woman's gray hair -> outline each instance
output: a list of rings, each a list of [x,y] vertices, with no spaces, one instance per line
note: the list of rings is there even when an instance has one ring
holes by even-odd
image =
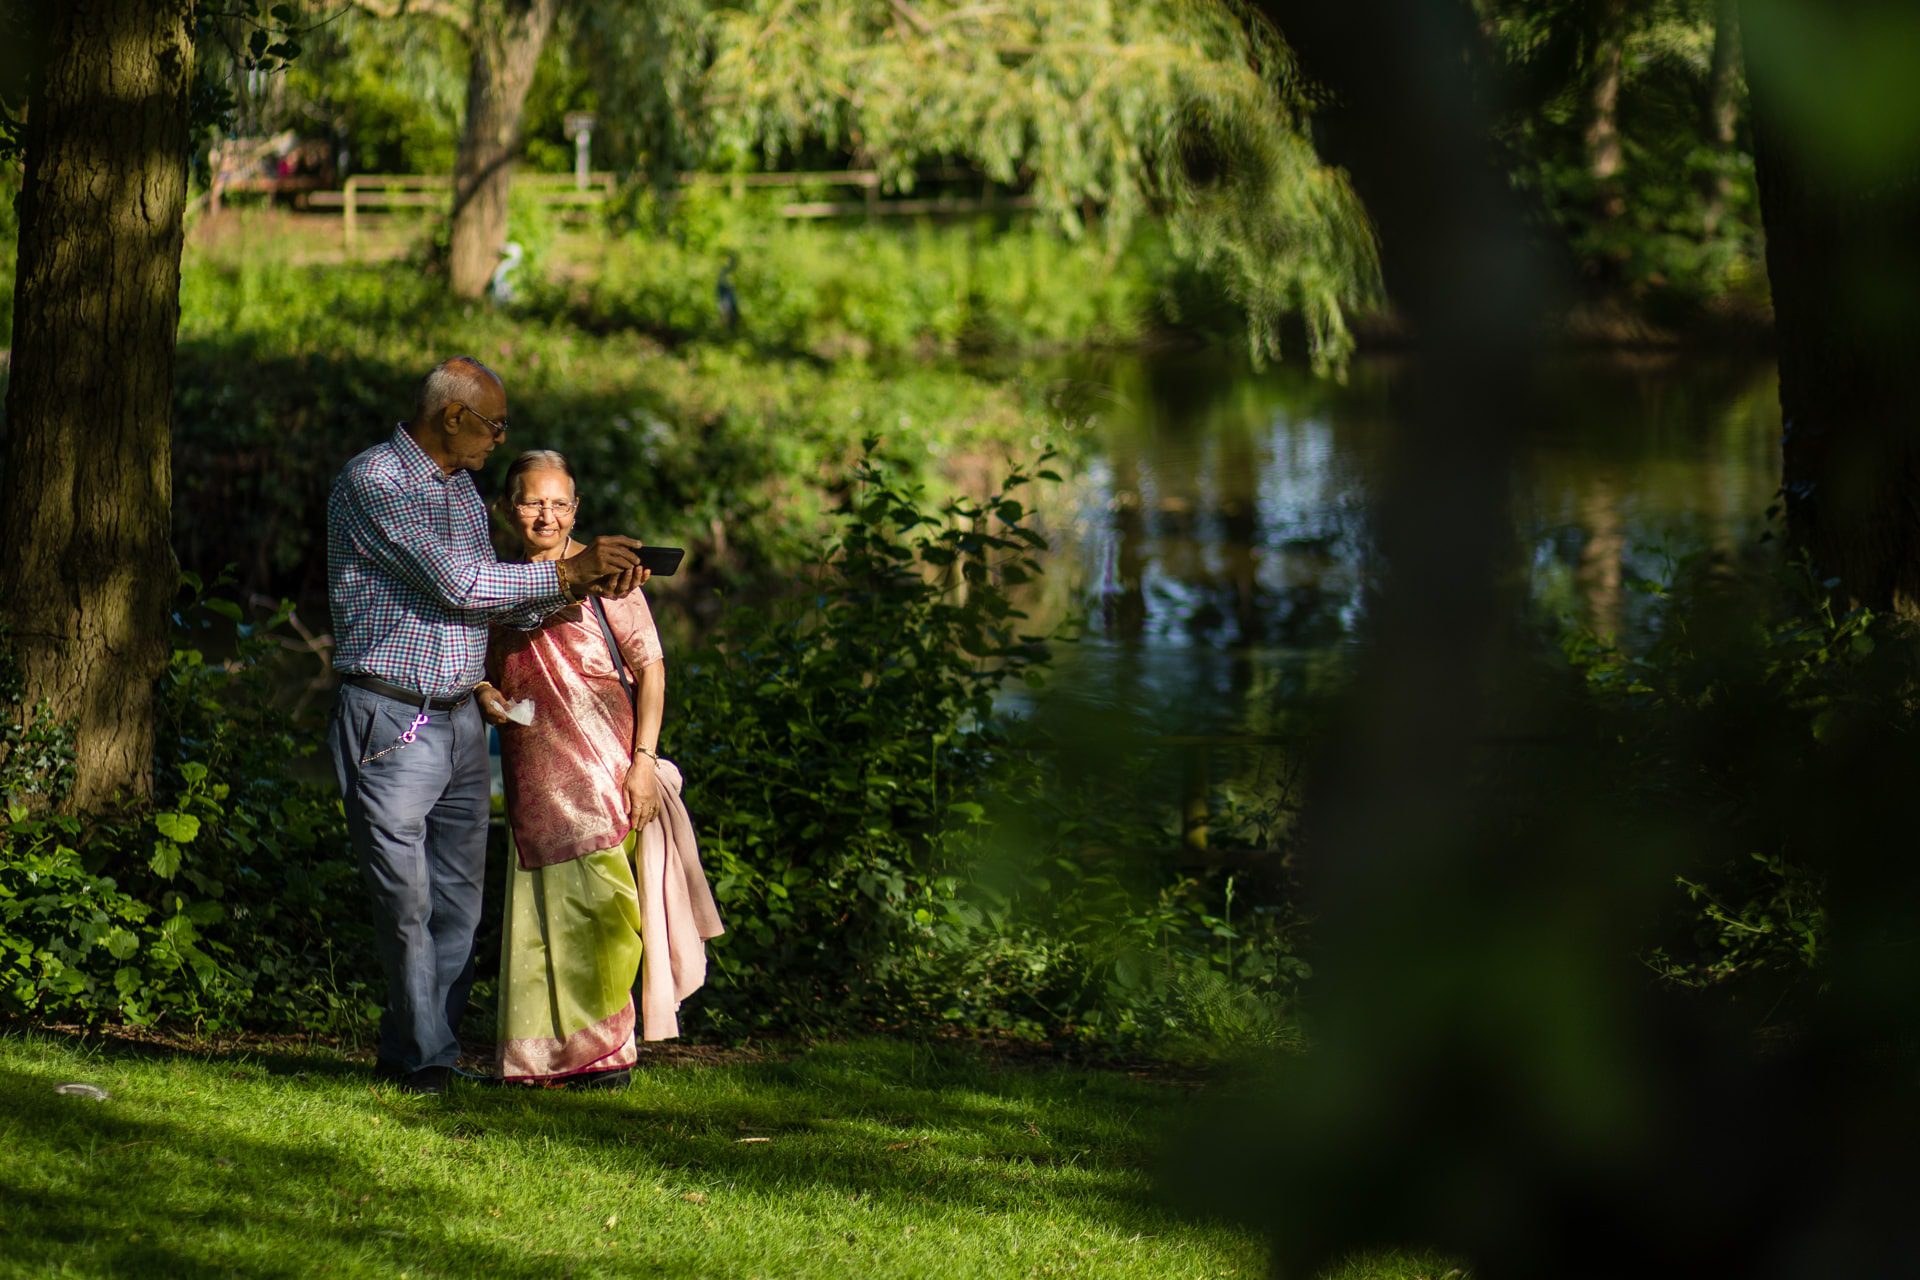
[[[565,456],[555,450],[529,450],[518,455],[507,470],[503,492],[508,503],[518,502],[522,494],[524,479],[529,472],[540,470],[559,470],[565,474],[574,488],[577,498],[577,481]]]

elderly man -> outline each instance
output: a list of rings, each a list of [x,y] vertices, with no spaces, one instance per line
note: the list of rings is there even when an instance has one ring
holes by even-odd
[[[587,594],[623,595],[645,580],[634,539],[604,536],[573,557],[551,562],[508,565],[493,556],[485,507],[471,476],[506,435],[507,399],[499,377],[470,356],[444,361],[422,380],[412,421],[347,463],[331,491],[328,516],[328,576],[336,645],[334,663],[344,680],[328,736],[352,842],[371,896],[388,997],[381,1021],[378,1069],[416,1092],[442,1092],[459,1056],[456,1031],[472,981],[474,940],[481,904],[491,789],[483,722],[473,691],[482,681],[489,623],[528,627]]]

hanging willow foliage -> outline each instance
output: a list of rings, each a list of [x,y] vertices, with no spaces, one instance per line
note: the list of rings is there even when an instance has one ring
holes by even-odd
[[[1338,370],[1353,347],[1347,317],[1380,296],[1378,259],[1370,224],[1341,171],[1321,163],[1305,133],[1311,100],[1277,31],[1233,0],[751,0],[712,12],[702,95],[709,162],[736,167],[775,166],[823,147],[874,165],[894,190],[910,190],[921,166],[964,161],[998,183],[1031,191],[1043,215],[1071,238],[1097,231],[1117,253],[1143,218],[1162,219],[1181,253],[1220,279],[1245,311],[1255,359],[1277,357],[1282,317],[1301,316],[1315,368]]]

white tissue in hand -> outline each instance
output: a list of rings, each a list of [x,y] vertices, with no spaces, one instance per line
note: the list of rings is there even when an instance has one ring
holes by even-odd
[[[510,721],[522,725],[530,725],[534,718],[534,703],[532,699],[528,698],[510,704],[507,708],[505,714]]]

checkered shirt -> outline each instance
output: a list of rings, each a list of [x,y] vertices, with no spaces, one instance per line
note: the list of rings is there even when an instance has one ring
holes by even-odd
[[[432,697],[454,696],[483,679],[488,624],[503,623],[529,629],[566,604],[554,562],[502,563],[496,559],[489,537],[487,513],[470,473],[459,469],[448,476],[401,427],[386,441],[359,454],[344,467],[331,490],[328,509],[328,579],[335,643],[334,666],[342,675],[367,674]]]

